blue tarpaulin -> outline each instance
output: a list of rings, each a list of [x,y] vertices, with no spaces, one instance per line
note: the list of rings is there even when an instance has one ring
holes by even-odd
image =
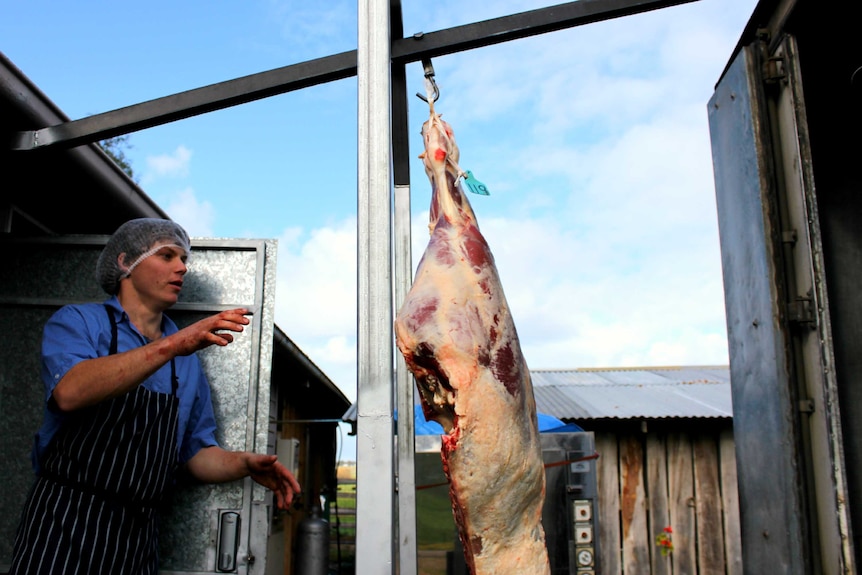
[[[544,433],[577,432],[584,431],[581,427],[573,423],[567,424],[552,416],[538,412],[537,416],[539,432]],[[438,423],[434,421],[427,421],[420,405],[414,407],[414,423],[416,435],[440,435],[444,433],[442,426]]]

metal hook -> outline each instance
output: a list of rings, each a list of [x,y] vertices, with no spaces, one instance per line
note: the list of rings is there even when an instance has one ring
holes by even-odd
[[[436,102],[439,98],[440,94],[439,89],[434,79],[435,73],[430,59],[422,59],[422,63],[424,72],[425,80],[429,80],[433,89],[433,102]],[[428,98],[424,95],[417,92],[417,96],[428,104]]]

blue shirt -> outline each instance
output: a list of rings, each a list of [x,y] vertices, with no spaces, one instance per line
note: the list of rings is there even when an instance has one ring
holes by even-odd
[[[41,376],[45,389],[46,403],[42,425],[36,435],[32,458],[33,468],[38,473],[40,469],[40,461],[46,448],[67,415],[56,409],[49,409],[48,402],[56,385],[73,366],[84,360],[109,355],[111,339],[111,325],[104,305],[100,303],[66,305],[53,314],[46,324],[43,331]],[[201,448],[216,445],[216,426],[209,385],[196,354],[179,356],[174,359],[179,388],[177,394],[179,398],[178,445],[179,463],[183,464],[193,457]],[[130,321],[115,295],[105,303],[113,310],[117,328],[117,353],[123,352],[146,344],[147,340]],[[168,362],[141,384],[150,391],[172,394],[171,366]],[[168,316],[163,316],[162,333],[167,336],[179,331],[176,325]]]

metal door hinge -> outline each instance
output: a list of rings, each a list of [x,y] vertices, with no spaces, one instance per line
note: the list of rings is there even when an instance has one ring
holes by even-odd
[[[763,79],[768,84],[774,84],[784,80],[787,78],[785,58],[778,56],[774,56],[766,59],[763,68]]]
[[[813,299],[810,293],[805,296],[800,296],[787,303],[788,318],[791,323],[812,329],[816,328],[816,317],[813,308]]]
[[[796,230],[791,230],[787,231],[782,231],[782,242],[787,244],[794,245],[798,242],[798,235]]]

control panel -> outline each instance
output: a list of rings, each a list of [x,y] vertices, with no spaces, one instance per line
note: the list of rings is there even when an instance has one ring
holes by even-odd
[[[579,575],[595,575],[597,571],[597,549],[595,499],[595,457],[591,441],[579,449],[567,451],[567,465],[569,481],[566,487],[570,526],[570,572]]]
[[[545,531],[552,575],[598,575],[600,571],[598,531],[597,473],[596,460],[598,456],[594,448],[594,435],[590,432],[573,432],[575,433],[542,434],[543,449],[546,471],[546,499],[543,511],[543,524]]]

